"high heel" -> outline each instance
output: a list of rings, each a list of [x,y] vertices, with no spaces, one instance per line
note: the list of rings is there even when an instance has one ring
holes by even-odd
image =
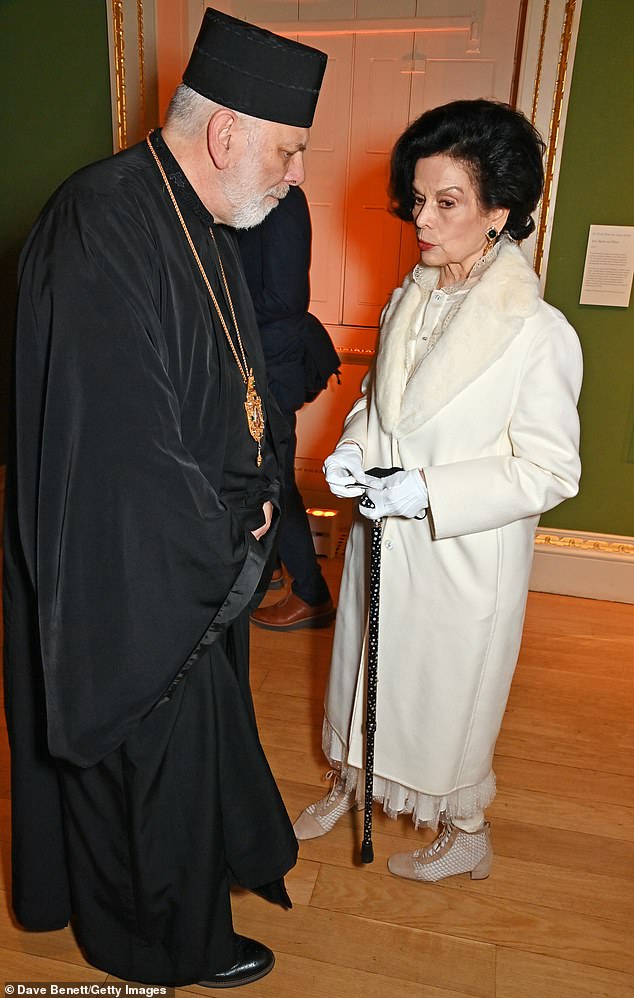
[[[493,854],[490,839],[490,826],[488,822],[475,832],[467,832],[445,821],[440,833],[430,845],[409,853],[395,854],[388,859],[388,869],[393,875],[409,879],[428,882],[436,882],[447,877],[468,872],[473,880],[482,880],[489,876],[492,864]]]
[[[483,858],[478,864],[470,873],[470,878],[473,880],[483,880],[488,878],[490,874],[492,865],[493,855],[492,849],[489,849]]]

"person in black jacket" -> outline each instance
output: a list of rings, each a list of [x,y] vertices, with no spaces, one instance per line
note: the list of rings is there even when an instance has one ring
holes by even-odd
[[[248,285],[252,296],[261,337],[270,391],[288,423],[291,433],[284,469],[283,488],[283,514],[279,532],[279,558],[293,578],[291,589],[278,603],[253,611],[250,619],[257,625],[268,629],[283,630],[327,626],[334,619],[335,610],[315,552],[309,522],[295,478],[294,464],[296,448],[296,412],[305,402],[307,393],[305,359],[306,341],[319,323],[309,312],[309,271],[311,255],[311,220],[306,198],[300,187],[293,187],[277,209],[257,227],[239,231],[238,240]]]

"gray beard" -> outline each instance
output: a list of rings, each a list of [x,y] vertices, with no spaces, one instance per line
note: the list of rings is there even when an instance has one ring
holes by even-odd
[[[232,226],[239,229],[249,229],[259,225],[270,212],[278,205],[273,201],[266,201],[267,195],[272,195],[280,200],[288,194],[289,184],[281,184],[260,195],[252,195],[240,204],[239,197],[228,195],[234,209],[231,221]]]

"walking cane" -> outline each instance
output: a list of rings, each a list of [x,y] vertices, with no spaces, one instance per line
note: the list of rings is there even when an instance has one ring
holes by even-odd
[[[365,723],[365,739],[366,743],[365,764],[364,834],[361,849],[361,861],[367,864],[373,862],[372,827],[373,784],[374,772],[374,744],[375,740],[378,673],[379,614],[382,519],[372,521],[371,536],[368,624],[368,656]],[[366,474],[375,477],[385,477],[402,469],[396,468],[372,468]],[[366,508],[373,508],[374,504],[366,492],[360,499],[360,504]]]

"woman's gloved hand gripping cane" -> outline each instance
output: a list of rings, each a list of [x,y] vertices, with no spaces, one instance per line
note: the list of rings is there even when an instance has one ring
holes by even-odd
[[[365,472],[362,465],[362,451],[354,441],[343,441],[324,462],[324,473],[331,492],[340,498],[361,497],[360,514],[373,521],[388,516],[399,516],[407,518],[423,518],[428,505],[428,494],[422,470],[417,468],[406,471],[398,470],[384,477],[377,477],[370,472]]]

